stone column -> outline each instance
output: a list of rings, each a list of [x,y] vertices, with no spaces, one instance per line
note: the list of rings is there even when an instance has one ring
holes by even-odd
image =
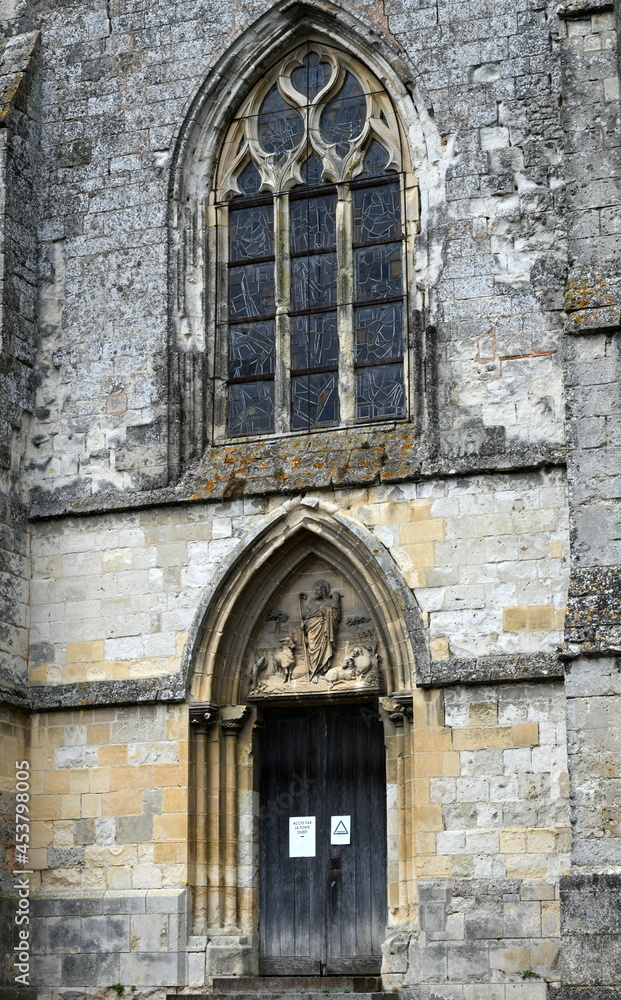
[[[194,934],[206,934],[208,923],[209,886],[208,869],[208,825],[209,807],[208,796],[209,788],[207,764],[208,730],[217,718],[217,711],[209,704],[193,706],[190,710],[190,720],[192,740],[192,773],[194,790],[193,799],[194,816],[193,831],[194,871]]]
[[[246,706],[232,706],[222,709],[220,717],[220,726],[224,741],[224,787],[222,791],[222,798],[224,862],[224,909],[223,916],[225,929],[238,929],[237,870],[238,830],[238,806],[237,739],[245,718],[249,710]]]
[[[387,782],[396,784],[398,891],[395,899],[389,888],[389,907],[396,917],[396,923],[383,947],[382,975],[386,984],[401,985],[408,966],[408,953],[411,934],[410,926],[415,889],[412,868],[412,811],[411,788],[411,742],[412,696],[404,692],[390,698],[380,698],[380,705],[384,715],[394,724],[395,732],[388,734],[388,747],[394,745],[394,750],[387,755]]]

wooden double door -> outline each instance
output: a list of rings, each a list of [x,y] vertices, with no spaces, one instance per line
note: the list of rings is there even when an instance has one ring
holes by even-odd
[[[374,703],[266,710],[262,746],[260,830],[260,971],[262,975],[290,975],[379,974],[381,959],[381,945],[386,933],[386,783],[383,726]],[[299,848],[290,840],[291,819],[315,818],[315,856],[291,856]],[[345,817],[340,836],[332,837],[336,817]],[[343,843],[343,831],[349,826],[350,843]]]

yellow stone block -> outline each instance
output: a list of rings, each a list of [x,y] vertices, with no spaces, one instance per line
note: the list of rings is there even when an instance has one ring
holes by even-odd
[[[427,728],[439,728],[444,726],[444,707],[443,692],[438,689],[425,690],[417,689],[413,693],[414,725],[416,730]]]
[[[70,789],[70,773],[68,769],[43,772],[43,787],[46,793],[67,793]],[[31,785],[31,791],[33,790]]]
[[[431,658],[435,660],[440,659],[444,659],[449,657],[449,643],[447,637],[440,637],[433,639],[430,643],[430,650]]]
[[[30,827],[30,844],[32,849],[41,848],[46,848],[51,846],[53,837],[52,822],[33,822]]]
[[[165,788],[163,795],[163,811],[166,813],[175,813],[186,812],[188,807],[188,796],[187,789],[183,788]]]
[[[31,814],[31,819],[46,820],[60,819],[61,815],[60,802],[61,796],[57,794],[49,795],[39,795],[31,804],[32,811]]]
[[[408,522],[411,517],[411,504],[407,501],[396,501],[392,502],[382,503],[379,506],[379,524],[401,523]]]
[[[99,765],[116,766],[127,765],[127,744],[113,744],[108,746],[100,746],[98,752]]]
[[[427,520],[414,520],[402,525],[400,531],[400,535],[402,544],[420,543],[437,541],[445,538],[445,526],[443,517]]]
[[[431,503],[429,499],[419,499],[410,501],[411,515],[411,519],[430,519],[430,513]]]
[[[418,589],[426,586],[426,575],[424,569],[402,569],[403,575],[406,582],[411,589]]]
[[[446,877],[450,876],[450,859],[446,856],[429,857],[419,858],[417,864],[417,869],[419,877]]]
[[[514,746],[513,726],[493,726],[491,727],[484,727],[482,731],[483,737],[483,745],[487,748],[506,748]]]
[[[452,746],[451,729],[443,727],[441,728],[435,728],[423,729],[415,734],[415,740],[414,749],[415,753],[422,753],[431,751],[446,750],[450,750]]]
[[[79,819],[82,813],[81,806],[81,794],[65,794],[60,797],[60,815],[62,819]]]
[[[526,851],[526,832],[522,830],[512,829],[505,829],[500,831],[499,841],[500,853],[509,854],[524,854]]]
[[[436,850],[436,833],[432,832],[418,832],[415,838],[417,855],[435,854]]]
[[[177,786],[181,784],[181,769],[179,764],[170,764],[155,764],[153,769],[154,779],[155,787]]]
[[[415,771],[417,775],[426,776],[439,776],[443,775],[443,754],[440,752],[422,752],[416,754],[414,760]]]
[[[469,706],[469,721],[471,725],[478,726],[488,726],[495,725],[497,721],[498,702],[494,701],[474,703]]]
[[[102,795],[98,793],[89,793],[81,795],[81,809],[83,818],[93,818],[102,816],[104,814],[102,808]],[[116,814],[113,812],[104,815],[114,815]]]
[[[142,813],[142,796],[140,792],[135,790],[125,790],[105,793],[101,796],[103,815],[111,816],[132,815],[137,815]]]
[[[428,804],[424,805],[417,805],[412,808],[414,826],[416,831],[443,831],[443,827],[442,810],[440,804]]]
[[[94,640],[96,641],[70,642],[67,645],[67,661],[71,663],[85,663],[93,661],[100,661],[104,659],[104,644],[103,640]]]
[[[187,815],[179,814],[173,814],[171,815],[160,815],[154,817],[154,838],[158,840],[183,840],[187,835]]]
[[[552,540],[549,545],[550,557],[553,558],[563,558],[563,542],[559,540]]]
[[[110,769],[106,767],[98,767],[90,770],[89,779],[89,792],[105,792],[110,791]]]
[[[537,723],[518,723],[513,726],[513,745],[516,747],[531,746],[535,746],[539,744],[539,727]]]
[[[89,769],[85,768],[75,768],[70,771],[70,789],[71,793],[78,793],[89,792],[90,788]]]
[[[461,773],[461,762],[460,753],[449,751],[442,754],[442,776],[459,776]]]
[[[402,544],[401,548],[409,558],[414,568],[431,568],[435,566],[435,545],[431,542],[424,542],[417,544]]]
[[[113,792],[136,788],[136,768],[132,766],[114,767],[109,769],[110,779],[109,777],[110,791]]]
[[[424,777],[414,776],[412,784],[412,788],[414,800],[419,805],[429,803],[430,799],[429,785],[429,781],[428,777]]]
[[[176,862],[176,843],[158,843],[154,845],[154,862],[157,864],[171,864]]]
[[[572,836],[571,827],[564,827],[556,829],[556,851],[559,853],[570,853],[572,848]]]
[[[526,630],[530,631],[549,630],[554,628],[554,607],[550,605],[529,605],[525,606],[511,606],[503,609],[503,630],[508,631],[519,631]]]
[[[483,748],[483,742],[482,729],[479,727],[462,727],[452,729],[452,746],[455,751],[464,750],[477,750]]]
[[[90,745],[108,745],[110,742],[110,725],[107,723],[95,723],[87,726],[87,743]]]
[[[555,830],[542,829],[527,831],[527,852],[532,854],[551,853],[555,850],[556,835]]]

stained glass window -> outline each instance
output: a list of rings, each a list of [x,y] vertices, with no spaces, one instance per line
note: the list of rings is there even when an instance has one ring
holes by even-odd
[[[217,245],[224,248],[226,281],[217,313],[226,347],[218,355],[226,358],[227,408],[221,438],[302,431],[407,417],[405,370],[408,344],[405,271],[404,156],[400,127],[390,99],[373,74],[349,55],[321,43],[310,42],[294,50],[264,77],[239,110],[224,144],[219,171],[216,207],[227,237]]]

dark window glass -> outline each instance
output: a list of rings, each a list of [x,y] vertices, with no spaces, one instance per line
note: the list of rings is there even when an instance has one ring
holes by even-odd
[[[334,253],[293,258],[291,262],[291,311],[297,311],[325,306],[331,306],[336,304],[336,285],[337,259]]]
[[[229,433],[233,436],[248,434],[271,433],[274,429],[274,384],[272,380],[229,384]]]
[[[274,154],[278,163],[283,163],[289,152],[298,146],[304,135],[304,121],[300,113],[286,102],[278,90],[278,86],[274,85],[266,96],[261,106],[258,118],[258,133],[260,145],[266,152]]]
[[[383,174],[386,170],[389,160],[389,155],[385,147],[373,139],[369,145],[364,160],[364,172],[366,175],[375,176]]]
[[[334,312],[311,315],[297,316],[291,318],[291,367],[293,371],[305,369],[328,367],[337,367],[339,348],[337,330],[337,318]]]
[[[296,377],[291,379],[292,407],[292,427],[296,429],[330,425],[338,422],[339,415],[337,381],[337,373],[320,373]]]
[[[354,251],[356,298],[360,301],[379,299],[401,294],[402,290],[401,273],[401,243],[397,243],[359,249]]]
[[[357,370],[356,377],[356,388],[357,396],[356,403],[358,420],[370,420],[399,418],[405,415],[405,397],[403,379],[403,364],[389,364],[376,367],[365,367]]]
[[[302,65],[291,72],[291,81],[296,90],[312,101],[327,84],[331,76],[331,68],[328,62],[320,62],[320,57],[316,52],[311,52],[305,58]]]
[[[229,333],[229,378],[236,378],[272,374],[274,369],[275,327],[274,320],[256,323],[231,326]]]
[[[309,187],[313,187],[322,183],[323,167],[320,160],[316,156],[312,155],[304,162],[302,169],[302,175],[305,185]]]
[[[232,209],[229,214],[230,254],[230,261],[238,261],[258,257],[273,256],[273,204],[246,208]]]
[[[331,249],[335,246],[336,228],[336,195],[329,194],[322,196],[292,200],[290,206],[290,236],[292,253],[311,250]]]
[[[400,239],[401,232],[400,191],[397,183],[353,190],[354,232],[354,243],[361,244],[382,240]]]
[[[232,320],[274,314],[274,263],[261,263],[229,268],[229,318]]]
[[[322,139],[327,143],[336,144],[337,151],[342,158],[349,150],[351,141],[360,135],[365,125],[367,114],[366,98],[359,82],[350,72],[346,72],[344,82],[335,99],[327,103],[321,115],[320,122],[320,131]]]
[[[403,354],[403,306],[401,301],[355,309],[356,359],[357,364],[401,358]]]
[[[259,192],[261,184],[261,178],[258,170],[252,161],[244,168],[237,180],[237,184],[242,196],[249,196]]]

